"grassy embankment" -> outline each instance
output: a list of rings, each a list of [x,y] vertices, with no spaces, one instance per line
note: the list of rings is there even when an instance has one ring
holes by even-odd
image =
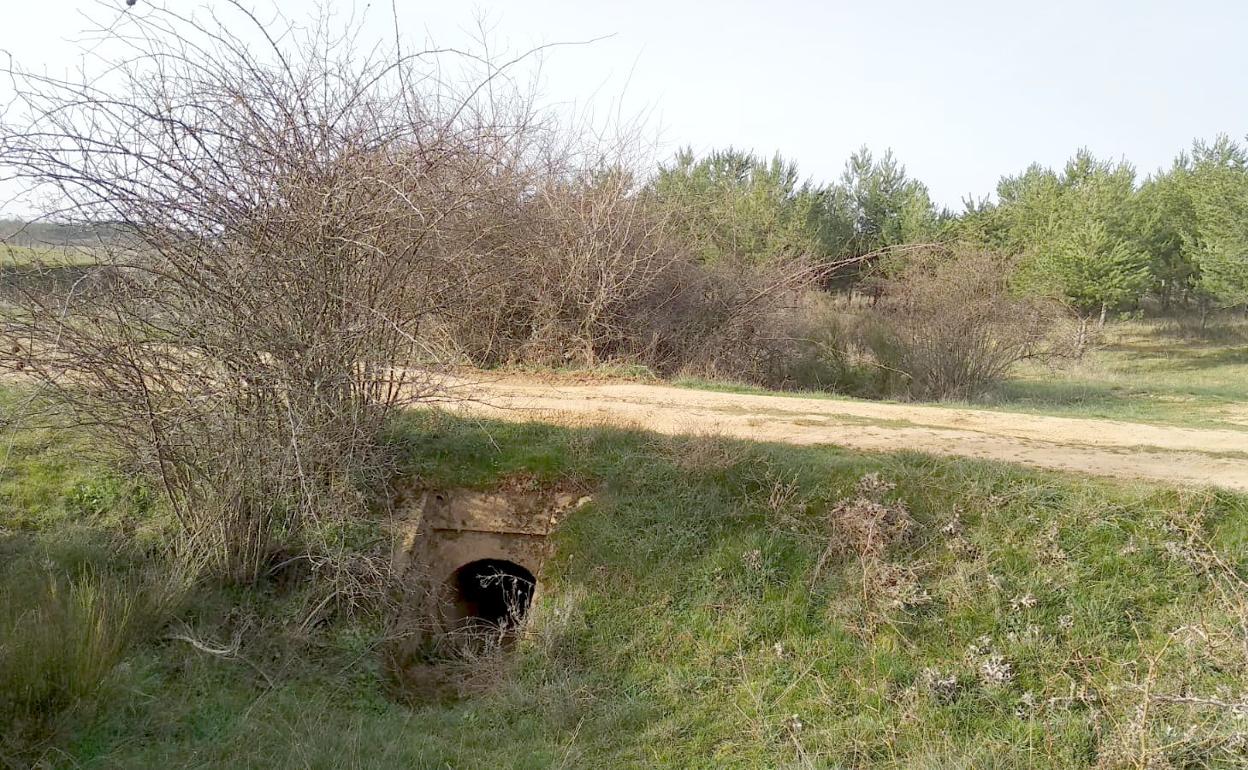
[[[377,654],[385,619],[366,614],[303,625],[312,585],[285,582],[246,591],[209,584],[183,589],[166,576],[160,543],[169,532],[151,495],[84,455],[82,439],[29,430],[9,431],[0,491],[0,759],[79,767],[641,767],[1128,767],[1154,756],[1181,766],[1243,766],[1248,737],[1234,707],[1248,689],[1243,627],[1248,556],[1248,498],[1222,493],[1169,491],[913,454],[874,455],[618,431],[467,422],[418,413],[395,434],[408,471],[430,486],[489,487],[515,477],[595,488],[594,501],[562,525],[526,640],[508,658],[484,661],[468,697],[404,705],[392,696]]]

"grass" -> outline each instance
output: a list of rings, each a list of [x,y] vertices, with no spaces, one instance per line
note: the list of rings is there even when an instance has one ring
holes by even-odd
[[[988,406],[1019,411],[1164,424],[1248,430],[1248,324],[1241,322],[1218,322],[1203,332],[1171,322],[1125,322],[1109,326],[1103,347],[1068,369],[1049,370],[1042,367],[1023,368],[990,399]]]
[[[1125,321],[1108,325],[1101,346],[1087,354],[1082,361],[1054,368],[1033,363],[1018,366],[1007,381],[974,402],[940,402],[932,405],[1096,419],[1109,419],[1153,424],[1248,431],[1248,322],[1223,319],[1202,330],[1192,324],[1169,321]],[[775,392],[747,384],[685,377],[673,381],[674,386],[733,393],[847,400],[848,396],[815,391]]]
[[[36,248],[0,243],[0,270],[17,268],[22,269],[36,267],[79,267],[95,264],[97,257],[87,248],[78,248],[46,247]]]
[[[75,695],[37,751],[50,764],[80,767],[1041,767],[1242,767],[1248,739],[1235,707],[1248,689],[1242,578],[1248,575],[1248,498],[1220,492],[1181,492],[1020,470],[1011,466],[910,454],[861,455],[826,447],[792,447],[621,431],[465,421],[419,412],[394,432],[407,472],[428,486],[490,488],[516,476],[595,488],[594,501],[563,523],[526,639],[490,673],[490,688],[469,698],[401,703],[378,659],[385,619],[337,617],[314,629],[300,629],[303,587],[266,584],[250,591],[207,585],[105,658],[103,684]],[[108,470],[67,461],[59,475],[46,471],[43,439],[14,443],[0,497],[7,564],[37,565],[70,582],[89,568],[119,581],[151,562],[154,552],[118,536],[149,516],[133,493],[104,494],[107,503],[83,505],[82,480]],[[886,548],[852,548],[852,536],[879,509],[909,524]],[[16,585],[12,566],[0,570],[5,585]],[[197,651],[185,638],[229,654]]]
[[[5,572],[0,604],[4,611],[0,619],[0,680],[6,685],[0,697],[0,713],[14,728],[0,746],[37,745],[55,731],[57,719],[76,705],[96,696],[135,642],[141,637],[144,624],[160,617],[159,607],[148,605],[158,594],[153,583],[119,577],[113,569],[103,576],[89,569],[74,577],[59,574],[55,568],[40,569],[25,558]]]

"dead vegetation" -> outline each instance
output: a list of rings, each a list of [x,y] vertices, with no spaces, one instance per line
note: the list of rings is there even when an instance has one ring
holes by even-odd
[[[664,376],[685,372],[742,379],[776,385],[792,384],[793,353],[808,343],[795,321],[816,278],[834,268],[792,260],[760,264],[740,262],[709,265],[697,261],[679,238],[670,212],[643,190],[638,177],[621,167],[569,171],[541,180],[533,198],[511,212],[513,219],[497,230],[498,243],[493,241],[460,264],[462,286],[475,287],[471,298],[457,305],[459,312],[440,315],[431,323],[437,346],[450,358],[483,367],[518,364],[544,366],[590,368],[606,365],[640,365]]]
[[[822,552],[815,564],[810,579],[812,590],[835,559],[851,559],[857,562],[860,604],[857,617],[850,624],[869,638],[880,624],[888,624],[895,613],[926,604],[930,599],[920,579],[919,565],[894,559],[895,551],[904,545],[915,526],[905,502],[892,496],[895,485],[876,473],[869,473],[859,479],[852,496],[836,502],[828,512],[821,535],[825,542]]]
[[[1012,366],[1026,358],[1052,362],[1078,354],[1087,343],[1076,329],[1062,329],[1060,321],[1070,317],[1058,303],[1046,299],[1017,296],[1010,287],[1011,261],[993,253],[964,247],[920,246],[903,248],[890,256],[892,272],[879,279],[880,300],[863,319],[863,341],[880,373],[884,391],[899,392],[917,399],[962,399],[974,397],[1002,381]]]
[[[396,408],[430,394],[427,376],[399,366],[423,358],[419,321],[446,300],[445,273],[470,246],[478,207],[510,196],[532,127],[525,103],[490,99],[422,77],[433,51],[352,59],[350,39],[319,28],[258,49],[249,38],[270,32],[238,4],[230,17],[206,21],[168,11],[128,17],[126,39],[135,49],[107,78],[79,83],[19,72],[19,96],[29,123],[3,128],[0,160],[33,188],[68,204],[63,219],[112,222],[124,237],[99,253],[99,265],[81,278],[95,290],[55,294],[27,291],[4,321],[8,366],[19,368],[81,423],[91,425],[139,470],[158,483],[182,526],[184,548],[213,571],[244,582],[260,576],[273,554],[326,530],[322,520],[362,511],[386,468],[378,433]]]

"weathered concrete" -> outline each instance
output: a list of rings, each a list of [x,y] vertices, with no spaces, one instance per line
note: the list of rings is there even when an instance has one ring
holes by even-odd
[[[475,608],[464,599],[455,575],[464,566],[487,560],[511,563],[537,578],[551,552],[548,537],[563,514],[589,500],[571,494],[530,491],[483,492],[458,489],[414,494],[404,506],[393,559],[394,570],[403,580],[413,601],[408,605],[437,627],[447,631],[474,616]],[[531,602],[540,586],[535,584],[527,595]]]

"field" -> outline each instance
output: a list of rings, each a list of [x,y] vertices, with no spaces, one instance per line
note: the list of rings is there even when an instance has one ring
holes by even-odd
[[[1109,325],[1100,348],[1087,356],[1085,360],[1064,368],[1021,367],[984,406],[1007,410],[1163,424],[1248,429],[1248,324],[1242,320],[1215,321],[1202,331],[1194,321],[1183,323],[1172,321],[1131,321]]]
[[[251,592],[203,582],[183,589],[162,571],[163,518],[147,493],[85,457],[81,443],[29,429],[11,432],[0,495],[3,552],[0,643],[12,657],[1,666],[7,764],[41,758],[51,766],[552,767],[657,766],[684,767],[1134,767],[1165,758],[1176,766],[1242,767],[1248,746],[1240,718],[1248,661],[1232,639],[1246,618],[1240,578],[1248,566],[1248,497],[1095,481],[988,463],[905,453],[860,455],[832,447],[796,447],[596,428],[580,429],[462,420],[429,411],[414,414],[394,434],[406,474],[428,488],[566,485],[592,490],[594,501],[564,523],[525,636],[513,651],[479,657],[455,671],[456,698],[397,692],[380,661],[385,613],[332,613],[305,624],[314,595],[310,581],[272,579]],[[853,538],[881,508],[895,525],[884,549]],[[384,536],[382,514],[353,535],[363,548]]]
[[[1184,320],[1125,321],[1108,324],[1096,346],[1079,361],[1063,361],[1046,365],[1024,362],[1015,367],[1007,379],[973,402],[946,400],[933,405],[942,406],[1167,425],[1240,430],[1248,428],[1248,322],[1238,319],[1215,321],[1202,330],[1194,319]],[[748,384],[685,377],[674,380],[676,386],[733,393],[764,394],[771,392]],[[848,397],[824,392],[799,391],[785,394],[810,398],[843,399]]]
[[[93,264],[97,261],[89,248],[32,247],[7,244],[0,244],[0,270],[26,269],[42,267],[79,267]]]

